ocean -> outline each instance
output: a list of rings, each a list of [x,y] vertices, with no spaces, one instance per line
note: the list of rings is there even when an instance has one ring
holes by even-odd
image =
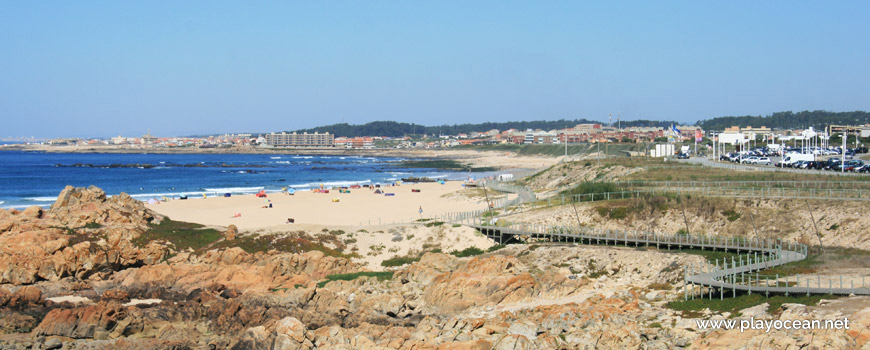
[[[232,194],[248,194],[260,191],[276,192],[287,186],[296,190],[308,190],[325,186],[347,186],[357,184],[387,184],[406,177],[425,177],[454,180],[493,175],[484,173],[453,172],[434,169],[402,168],[400,163],[404,158],[348,156],[312,156],[288,154],[113,154],[91,153],[53,153],[6,151],[0,153],[0,208],[22,208],[34,205],[48,207],[54,202],[59,192],[67,185],[84,187],[94,185],[101,188],[110,196],[125,192],[137,199],[145,201],[151,198]]]

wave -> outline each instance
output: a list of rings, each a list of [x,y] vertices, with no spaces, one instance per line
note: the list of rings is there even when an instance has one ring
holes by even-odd
[[[276,157],[270,157],[270,159],[282,159],[282,157],[278,156]]]
[[[38,206],[44,209],[48,209],[52,205],[48,204],[20,204],[14,205],[15,204],[11,205],[0,206],[0,209],[25,209],[32,206]]]
[[[290,164],[293,162],[289,161],[277,161],[273,163],[282,164]]]
[[[0,201],[0,204],[4,204],[6,202],[4,201]]]
[[[368,184],[372,182],[369,178],[365,180],[355,181],[335,181],[319,182],[315,182],[300,184],[290,185],[289,187],[295,188],[300,187],[317,187],[319,188],[322,183],[324,187],[343,186],[347,186],[359,184]]]
[[[294,156],[290,158],[297,159],[311,159],[315,157],[312,156]]]
[[[57,200],[57,197],[25,197],[24,199],[26,200],[40,202],[53,202]]]
[[[183,192],[154,193],[129,194],[131,198],[138,199],[143,198],[147,199],[152,198],[168,197],[187,196],[200,196],[207,192],[199,191],[185,191]]]
[[[261,186],[257,187],[239,187],[217,188],[204,188],[204,191],[209,192],[232,193],[240,193],[253,192],[257,192],[264,189],[264,187]]]

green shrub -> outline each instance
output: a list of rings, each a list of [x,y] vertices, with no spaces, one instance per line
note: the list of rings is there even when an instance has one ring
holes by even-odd
[[[498,244],[492,246],[487,249],[487,252],[492,252],[505,248],[506,246],[502,244]]]
[[[336,281],[340,280],[347,281],[353,280],[360,277],[376,277],[380,281],[388,280],[392,278],[394,272],[361,272],[342,274],[335,274],[326,276],[326,280],[321,282],[317,283],[317,287],[321,288],[325,286],[328,282],[332,281]]]
[[[741,218],[741,214],[731,209],[728,210],[722,212],[722,214],[726,217],[729,222],[733,222]]]
[[[611,210],[609,214],[609,217],[613,219],[624,219],[627,215],[628,211],[627,208],[622,207],[618,207]]]
[[[484,251],[483,250],[476,247],[470,247],[460,251],[454,251],[449,254],[462,258],[460,257],[466,257],[479,255],[484,253]]]
[[[222,237],[221,233],[214,229],[206,229],[203,225],[192,223],[171,220],[168,217],[156,225],[151,223],[147,231],[131,242],[138,247],[144,247],[150,242],[156,240],[166,241],[174,245],[177,250],[184,250],[190,248],[195,250],[209,245],[217,241]]]
[[[413,263],[419,261],[421,257],[407,256],[394,256],[381,262],[381,266],[388,267],[395,267]]]

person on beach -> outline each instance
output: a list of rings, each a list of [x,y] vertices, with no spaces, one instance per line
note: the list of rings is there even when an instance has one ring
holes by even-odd
[[[420,215],[421,216],[422,216],[423,210],[421,205],[418,210],[418,211]]]

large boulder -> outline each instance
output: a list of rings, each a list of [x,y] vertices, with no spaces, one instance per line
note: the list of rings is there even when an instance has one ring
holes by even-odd
[[[63,336],[73,338],[93,338],[98,331],[111,331],[124,315],[124,310],[120,304],[116,302],[102,303],[89,306],[72,309],[53,309],[48,313],[34,331],[38,335],[52,335]]]

